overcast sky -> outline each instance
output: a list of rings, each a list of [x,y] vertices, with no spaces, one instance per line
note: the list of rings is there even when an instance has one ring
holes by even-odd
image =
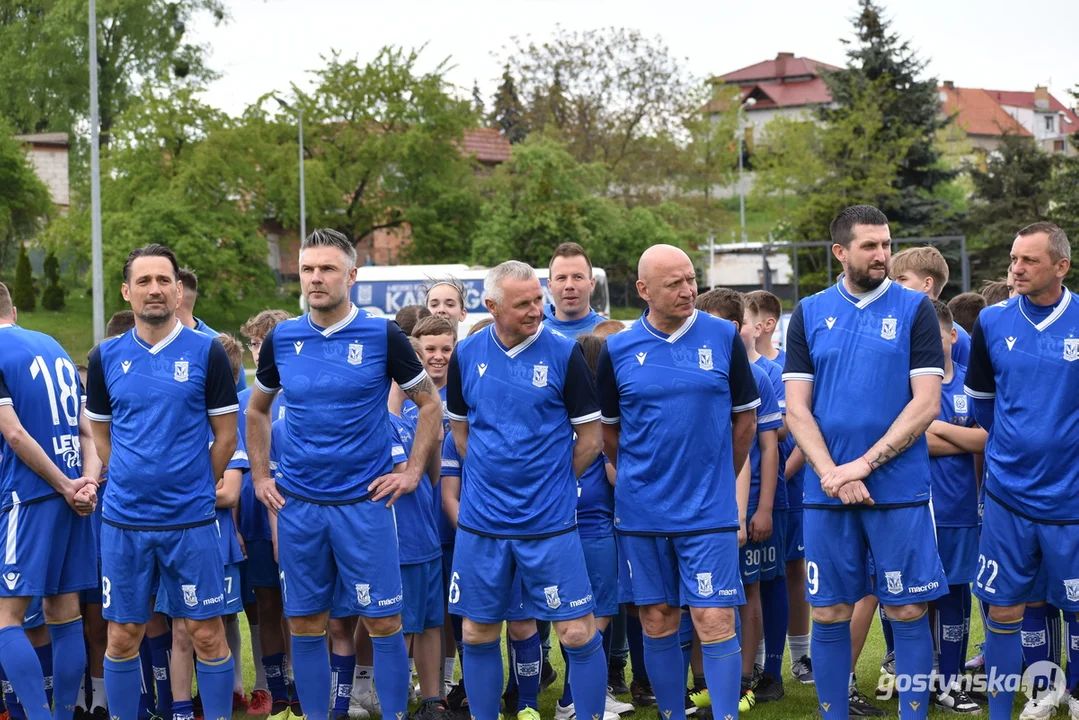
[[[224,76],[210,87],[206,101],[234,115],[271,89],[287,92],[291,83],[307,85],[307,71],[321,66],[319,56],[334,48],[366,62],[384,45],[411,47],[427,43],[423,70],[449,56],[455,67],[448,78],[468,92],[475,78],[489,99],[501,70],[496,56],[514,35],[546,40],[557,24],[576,31],[615,25],[659,36],[696,77],[708,77],[768,59],[783,51],[838,65],[846,63],[841,39],[853,35],[849,19],[855,12],[856,0],[780,0],[731,2],[727,0],[455,0],[451,2],[427,0],[226,0],[232,20],[218,27],[203,21],[193,29],[194,40],[211,46],[210,65]],[[1033,90],[1036,84],[1048,84],[1053,95],[1070,107],[1076,103],[1065,91],[1079,83],[1079,52],[1074,29],[1079,26],[1079,2],[1060,0],[1030,4],[988,0],[885,0],[894,28],[929,61],[929,72],[958,86],[1003,90]]]

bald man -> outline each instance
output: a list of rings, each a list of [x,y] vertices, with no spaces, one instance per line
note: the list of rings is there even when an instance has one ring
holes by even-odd
[[[740,649],[735,630],[735,607],[745,602],[737,555],[746,535],[746,507],[736,503],[736,476],[745,464],[756,426],[756,407],[761,403],[746,351],[733,323],[694,310],[697,293],[695,269],[686,253],[667,244],[650,247],[639,260],[637,291],[649,306],[645,315],[626,331],[609,337],[599,360],[597,372],[606,456],[616,464],[615,521],[620,554],[629,564],[633,601],[638,605],[645,636],[645,662],[662,718],[684,715],[687,670],[679,636],[683,606],[687,606],[702,644],[707,682],[716,718],[737,717],[740,698]]]

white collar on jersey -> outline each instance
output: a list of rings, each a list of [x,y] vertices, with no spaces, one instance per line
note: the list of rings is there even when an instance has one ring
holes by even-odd
[[[14,323],[2,323],[4,324],[0,324],[0,329],[14,327]]]
[[[314,324],[309,313],[307,317],[310,326],[325,337],[329,337],[349,324],[355,319],[359,312],[358,308],[354,304],[350,303],[350,310],[344,319],[325,329],[321,328]]]
[[[498,348],[504,352],[509,358],[514,358],[536,342],[545,329],[545,324],[541,322],[537,332],[512,348],[506,348],[502,342],[498,339],[497,333],[495,333],[493,323],[488,327],[489,334],[492,339]]]
[[[843,282],[845,274],[840,274],[839,278],[836,284],[837,289],[842,297],[853,304],[859,309],[863,309],[880,297],[886,292],[892,283],[889,278],[885,278],[883,282],[878,287],[866,294],[860,297],[856,296],[847,289]]]
[[[1072,294],[1065,286],[1063,289],[1063,296],[1054,309],[1047,317],[1040,322],[1035,322],[1023,309],[1023,299],[1021,296],[1017,303],[1021,313],[1039,332],[1043,331],[1053,324],[1064,312],[1070,304]]]
[[[138,336],[136,328],[132,328],[131,333],[136,343],[150,352],[150,354],[155,355],[159,353],[167,347],[182,331],[184,327],[181,321],[177,319],[175,328],[164,338],[152,346],[150,346]]]
[[[642,316],[640,322],[643,328],[655,337],[671,344],[675,342],[688,332],[695,322],[700,311],[694,310],[693,314],[686,319],[681,326],[668,336],[664,336],[661,332],[654,328],[647,320],[647,314]]]

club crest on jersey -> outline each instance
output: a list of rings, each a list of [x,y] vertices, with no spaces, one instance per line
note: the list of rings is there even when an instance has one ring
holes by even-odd
[[[700,369],[705,370],[713,370],[712,350],[709,348],[700,348],[698,351],[698,364]]]
[[[557,585],[545,587],[544,592],[547,605],[551,609],[558,609],[562,604],[559,594],[559,589]]]
[[[355,586],[357,602],[360,606],[365,607],[371,604],[370,589],[370,584],[356,584]]]
[[[887,589],[889,593],[897,595],[903,593],[903,586],[902,582],[901,571],[889,571],[885,573],[887,585]]]
[[[191,607],[196,607],[198,604],[196,585],[190,584],[185,584],[181,586],[183,594],[183,599],[186,606]]]
[[[1064,342],[1063,359],[1070,362],[1079,360],[1079,338],[1066,338]]]
[[[710,597],[714,592],[712,584],[712,573],[707,572],[705,573],[697,573],[696,577],[698,584],[698,595],[702,597]]]
[[[1067,579],[1063,580],[1065,588],[1067,599],[1072,602],[1079,601],[1079,578],[1075,579]]]
[[[362,363],[363,355],[363,345],[356,343],[350,343],[349,347],[347,360],[350,365],[358,365]]]
[[[897,337],[897,320],[894,318],[884,318],[882,321],[881,336],[883,339],[892,340]]]
[[[534,365],[533,369],[532,382],[533,385],[539,388],[547,387],[548,381],[548,366],[544,365]]]
[[[189,361],[175,361],[173,378],[178,382],[187,382],[189,378]]]
[[[953,395],[953,407],[956,414],[968,414],[968,401],[967,397],[964,393],[963,395]]]

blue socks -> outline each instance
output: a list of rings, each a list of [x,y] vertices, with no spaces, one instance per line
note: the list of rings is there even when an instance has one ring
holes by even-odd
[[[44,678],[40,662],[35,651],[21,626],[12,626],[0,630],[0,659],[13,690],[21,701],[29,720],[48,720],[52,714],[47,702],[44,686]]]
[[[538,709],[538,699],[542,661],[541,639],[538,632],[525,640],[511,640],[511,677],[515,678],[518,690],[518,712],[527,708]],[[567,678],[566,686],[568,691],[569,683]]]
[[[741,685],[741,649],[737,635],[725,640],[712,643],[702,643],[703,666],[707,685],[710,692],[714,716],[721,718],[738,716]]]
[[[348,711],[356,662],[356,655],[343,656],[332,653],[331,658],[331,686],[333,693],[333,716],[347,715]]]
[[[657,709],[661,717],[676,718],[685,716],[685,699],[687,679],[681,647],[679,632],[660,638],[652,638],[647,636],[643,638],[645,666],[656,698]]]
[[[912,678],[930,678],[933,670],[934,651],[927,611],[919,618],[912,621],[891,621],[895,640],[896,654],[896,675]],[[899,694],[900,713],[902,720],[923,720],[928,717],[930,688],[927,682],[924,688],[917,691],[913,689]]]
[[[685,683],[685,678],[689,675],[692,653],[692,646],[694,634],[694,628],[691,615],[688,611],[681,614],[678,636],[682,653],[683,667],[683,686]]]
[[[639,617],[627,613],[625,630],[626,636],[627,651],[629,655],[633,682],[641,683],[648,681],[644,658],[643,629]]]
[[[1067,655],[1066,678],[1067,685],[1074,693],[1079,685],[1079,621],[1076,617],[1076,613],[1064,611],[1066,627],[1065,646]]]
[[[184,700],[173,703],[173,714],[164,720],[193,720],[194,714],[193,704],[191,700]]]
[[[157,716],[166,720],[172,716],[172,692],[170,678],[170,662],[172,643],[172,632],[170,631],[149,640],[151,651],[151,660],[154,680],[157,693]]]
[[[948,687],[957,680],[962,670],[967,634],[967,623],[969,619],[970,599],[970,588],[968,584],[949,585],[949,593],[935,601],[936,614],[935,631],[935,639],[939,655],[938,665],[944,688]]]
[[[54,624],[49,624],[48,628],[52,642],[53,670],[54,720],[71,720],[78,697],[81,683],[86,665],[86,646],[84,641],[82,617],[80,616],[67,622]]]
[[[576,648],[568,647],[563,649],[572,660],[567,670],[567,676],[574,688],[574,702],[577,718],[602,718],[605,713],[608,671],[606,655],[603,650],[602,633],[596,632],[586,644]]]
[[[305,714],[313,718],[325,718],[329,716],[330,664],[325,632],[318,635],[291,635],[292,665],[296,689]],[[404,675],[408,677],[407,666]],[[230,717],[231,710],[224,717]]]
[[[1047,624],[1048,638],[1050,646],[1050,659],[1058,666],[1062,666],[1061,645],[1063,626],[1061,615],[1062,611],[1051,604],[1047,604],[1046,608],[1047,612]]]
[[[789,615],[789,600],[785,576],[760,583],[760,592],[763,620],[763,636],[766,651],[764,667],[764,671],[781,684],[783,676],[782,669]]]
[[[199,696],[202,700],[204,718],[231,718],[233,701],[232,694],[234,683],[234,659],[230,652],[226,657],[204,661],[199,658],[196,662],[196,671],[199,690]],[[326,697],[325,686],[323,690],[323,696]]]
[[[824,720],[848,720],[849,700],[849,683],[852,655],[850,620],[826,624],[816,622],[812,623],[810,655],[813,659],[815,682],[819,705]]]
[[[883,605],[878,603],[878,614],[880,619],[883,637],[884,637],[887,653],[895,653],[895,648],[894,631],[891,619],[886,615]]]
[[[372,636],[373,656],[373,669],[379,701],[385,718],[407,717],[411,676],[408,655],[403,633],[400,629],[392,635],[383,637]]]
[[[53,697],[54,671],[53,668],[53,649],[51,643],[34,648],[34,649],[41,667],[43,676],[43,684],[47,703],[51,706]]]
[[[149,718],[154,708],[155,701],[154,694],[154,680],[152,664],[152,652],[149,638],[144,634],[139,647],[139,654],[141,677],[141,694],[139,702],[138,715],[140,720]]]
[[[1048,608],[1044,605],[1039,607],[1026,606],[1022,622],[1021,635],[1022,653],[1025,667],[1029,667],[1037,662],[1049,661],[1051,657],[1047,621]]]
[[[267,681],[267,688],[271,696],[272,702],[288,702],[289,696],[285,662],[285,653],[278,653],[273,655],[265,656],[261,658]]]
[[[114,659],[106,653],[104,660],[104,674],[107,702],[110,716],[116,720],[136,720],[138,715],[143,683],[141,663],[138,655],[124,659]]]
[[[986,623],[988,630],[984,649],[985,661],[985,671],[989,679],[988,695],[989,699],[989,715],[991,720],[1010,718],[1014,700],[1014,691],[1008,689],[1007,684],[1001,681],[1012,676],[1019,676],[1022,671],[1023,652],[1021,635],[1022,621],[1011,623],[1000,623],[987,616]]]
[[[475,720],[497,720],[500,708],[500,696],[504,681],[501,648],[501,642],[496,640],[491,642],[475,644],[464,643],[462,659],[463,676],[471,714]]]

